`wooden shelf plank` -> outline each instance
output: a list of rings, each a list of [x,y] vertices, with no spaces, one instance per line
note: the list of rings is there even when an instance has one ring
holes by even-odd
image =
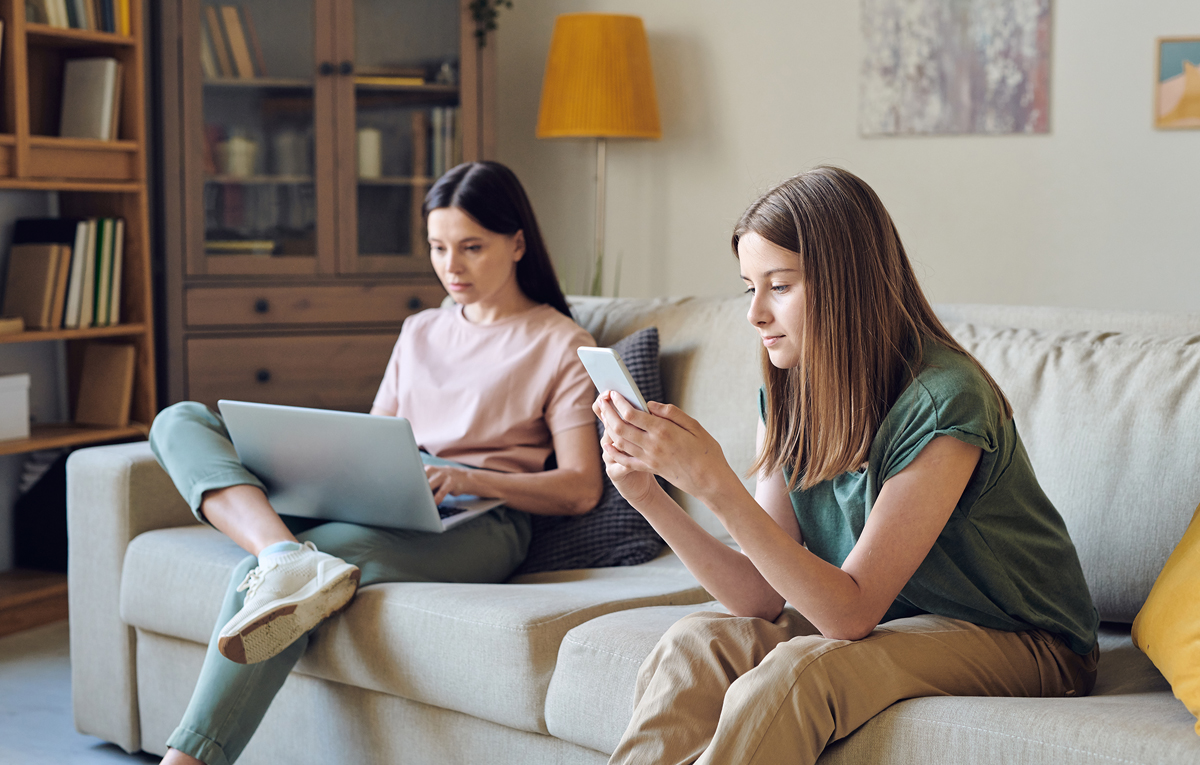
[[[133,423],[124,427],[111,427],[70,424],[50,424],[32,425],[30,438],[0,441],[0,455],[17,454],[48,449],[79,446],[103,442],[141,438],[148,434],[149,426],[139,423]]]
[[[73,179],[20,178],[0,177],[0,189],[28,190],[75,191],[116,193],[136,193],[144,190],[144,184],[139,181],[93,181]]]
[[[264,175],[246,176],[217,175],[213,176],[206,176],[205,183],[252,185],[292,185],[311,184],[315,181],[312,175]]]
[[[304,89],[311,90],[314,86],[314,81],[296,78],[257,78],[210,78],[204,80],[204,87],[225,88],[262,88],[285,89]]]
[[[435,179],[426,177],[416,176],[383,176],[378,178],[367,178],[359,177],[357,181],[359,185],[394,186],[423,186],[432,185]]]
[[[137,141],[123,139],[111,140],[39,135],[30,135],[29,140],[30,146],[45,148],[80,149],[102,151],[136,152],[140,146]]]
[[[0,636],[9,634],[67,618],[68,614],[68,590],[67,575],[63,573],[16,569],[0,573]]]
[[[0,334],[0,344],[9,344],[31,342],[41,342],[55,340],[77,340],[142,335],[146,330],[146,325],[141,323],[82,329],[30,330],[18,333],[6,334]]]
[[[82,44],[96,44],[115,45],[131,47],[138,43],[135,37],[99,31],[57,27],[46,24],[34,23],[26,23],[27,40],[34,43],[59,47],[67,47]]]

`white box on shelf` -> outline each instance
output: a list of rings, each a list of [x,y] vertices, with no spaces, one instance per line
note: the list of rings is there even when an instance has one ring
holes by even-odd
[[[0,376],[0,440],[28,438],[30,434],[29,401],[30,374],[15,374]]]

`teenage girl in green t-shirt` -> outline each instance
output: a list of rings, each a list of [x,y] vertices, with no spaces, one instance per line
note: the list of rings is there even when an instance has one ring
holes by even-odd
[[[1012,418],[1012,409],[994,380],[943,328],[922,293],[892,221],[875,193],[858,177],[837,168],[821,167],[788,180],[751,204],[734,229],[733,248],[752,299],[747,318],[762,337],[764,386],[760,401],[756,493],[750,496],[715,441],[698,422],[675,407],[651,402],[648,415],[604,391],[593,406],[607,426],[602,444],[607,471],[624,496],[646,517],[727,613],[695,613],[671,627],[642,666],[634,715],[611,763],[815,762],[822,750],[898,700],[929,695],[1085,696],[1095,682],[1097,616],[1065,525],[1037,482]],[[659,487],[656,473],[712,510],[742,550],[736,551],[707,533]]]

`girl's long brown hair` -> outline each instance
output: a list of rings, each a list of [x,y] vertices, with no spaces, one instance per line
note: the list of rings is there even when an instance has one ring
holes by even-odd
[[[874,435],[897,398],[921,368],[925,341],[933,340],[969,358],[989,382],[1007,418],[1012,416],[1011,406],[994,380],[945,329],[921,291],[892,219],[873,190],[857,176],[838,167],[821,166],[782,182],[751,204],[735,226],[731,243],[736,257],[740,238],[751,232],[799,256],[806,301],[800,363],[792,369],[774,368],[764,347],[762,361],[766,395],[766,439],[751,471],[761,473],[789,470],[788,490],[808,488],[859,467],[867,460]]]

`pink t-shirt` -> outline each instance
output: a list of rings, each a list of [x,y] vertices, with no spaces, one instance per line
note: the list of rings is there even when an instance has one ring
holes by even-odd
[[[404,323],[372,408],[375,413],[406,417],[411,423],[418,445],[435,456],[474,466],[509,472],[541,472],[552,449],[552,434],[595,422],[591,407],[597,393],[575,351],[579,346],[595,346],[592,335],[552,307],[544,304],[488,325],[473,324],[464,317],[461,306],[426,310],[409,317]]]

